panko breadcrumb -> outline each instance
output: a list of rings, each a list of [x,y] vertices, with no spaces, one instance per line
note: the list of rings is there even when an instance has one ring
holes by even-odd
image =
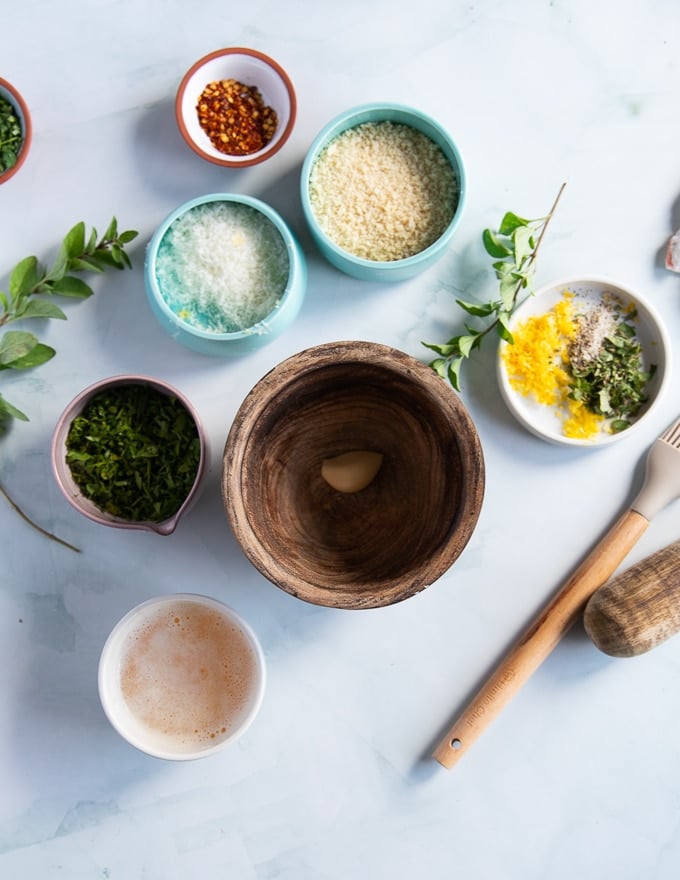
[[[438,145],[423,133],[405,124],[384,121],[362,123],[338,135],[321,151],[310,173],[309,196],[312,209],[323,233],[340,248],[360,258],[383,262],[403,259],[421,252],[439,238],[453,218],[459,198],[458,182],[451,165]]]

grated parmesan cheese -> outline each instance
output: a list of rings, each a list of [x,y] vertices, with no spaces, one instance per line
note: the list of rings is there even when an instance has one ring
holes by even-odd
[[[257,209],[239,203],[213,201],[192,208],[172,223],[159,246],[156,264],[156,277],[163,298],[172,311],[192,326],[208,332],[225,333],[248,329],[265,318],[275,308],[287,285],[289,270],[289,260],[284,240],[272,223]]]
[[[321,151],[310,173],[309,188],[310,205],[322,230],[339,248],[361,258],[383,262],[403,259],[421,252],[439,238],[453,218],[459,197],[457,177],[442,150],[425,134],[407,125],[387,121],[375,123],[363,123],[340,134]]]

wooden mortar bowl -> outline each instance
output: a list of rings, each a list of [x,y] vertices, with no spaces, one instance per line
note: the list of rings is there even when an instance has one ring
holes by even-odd
[[[484,495],[484,460],[477,431],[459,397],[431,369],[403,352],[375,343],[351,341],[326,344],[304,350],[279,364],[258,382],[243,401],[227,438],[223,459],[222,496],[229,523],[246,556],[264,576],[290,594],[314,604],[349,609],[373,608],[392,604],[418,593],[446,572],[466,546],[476,524]],[[354,450],[372,450],[384,454],[383,465],[371,485],[350,495],[333,490],[321,476],[321,461]]]

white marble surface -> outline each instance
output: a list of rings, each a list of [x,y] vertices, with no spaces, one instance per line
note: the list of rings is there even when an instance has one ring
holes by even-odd
[[[0,288],[14,262],[31,253],[47,259],[68,227],[80,219],[103,228],[112,214],[142,234],[132,249],[134,272],[97,279],[94,299],[68,306],[68,321],[45,326],[41,336],[59,351],[54,361],[30,373],[0,374],[2,393],[31,416],[1,439],[1,480],[28,512],[84,550],[79,556],[41,538],[0,503],[0,877],[163,879],[213,875],[245,880],[378,878],[671,879],[680,873],[680,639],[635,660],[611,660],[597,651],[577,627],[452,772],[428,759],[430,746],[505,647],[630,501],[647,447],[679,411],[680,356],[676,357],[671,392],[644,434],[596,452],[550,447],[521,430],[505,410],[495,383],[491,348],[476,355],[465,370],[462,396],[480,432],[487,463],[487,494],[479,525],[460,560],[439,582],[406,603],[373,612],[342,612],[305,605],[269,584],[246,561],[227,528],[218,492],[220,451],[239,403],[258,378],[284,357],[318,342],[355,337],[388,343],[426,360],[420,340],[444,340],[461,324],[453,294],[485,297],[496,290],[479,234],[509,209],[533,217],[546,212],[563,180],[568,186],[539,259],[537,285],[574,273],[604,274],[640,288],[660,310],[675,341],[680,336],[680,278],[662,268],[662,248],[680,220],[680,8],[675,0],[575,0],[449,3],[441,0],[324,3],[266,0],[237,4],[167,0],[28,0],[3,11],[0,74],[21,89],[33,112],[34,143],[25,168],[0,190]],[[320,261],[303,226],[297,186],[301,160],[314,135],[334,114],[357,103],[384,99],[413,104],[437,117],[458,139],[470,175],[467,209],[450,253],[424,276],[392,288],[353,281]],[[262,638],[269,666],[268,693],[259,719],[237,746],[204,762],[176,765],[147,758],[122,742],[105,720],[96,693],[97,658],[109,629],[133,604],[163,591],[202,591],[226,600],[247,618]],[[144,245],[163,216],[187,198],[218,189],[247,192],[272,203],[293,226],[309,257],[308,299],[294,327],[268,348],[238,361],[221,362],[189,352],[167,338],[147,308],[142,275]],[[204,497],[171,538],[101,528],[79,516],[61,497],[51,476],[47,446],[58,413],[81,388],[100,377],[137,370],[166,378],[191,397],[208,426],[215,453]],[[299,119],[288,146],[264,168],[227,172],[203,162],[180,141],[173,118],[173,96],[185,68],[207,51],[227,45],[249,45],[275,56],[288,70],[299,92]],[[678,503],[660,514],[629,558],[632,562],[680,537]]]

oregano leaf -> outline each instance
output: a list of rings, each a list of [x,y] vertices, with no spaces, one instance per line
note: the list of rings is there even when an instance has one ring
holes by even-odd
[[[86,255],[86,256],[74,258],[70,262],[70,272],[79,271],[91,271],[103,274],[104,270],[94,259]]]
[[[0,366],[8,367],[13,362],[27,355],[38,343],[38,338],[31,332],[10,330],[5,332],[0,342]]]
[[[28,417],[23,412],[12,405],[0,394],[0,416],[5,415],[5,416],[27,422],[29,421]]]
[[[447,377],[454,390],[460,392],[460,372],[464,358],[456,358],[450,361],[447,372]]]
[[[508,325],[509,316],[503,313],[498,315],[497,331],[499,337],[510,344],[514,344],[514,339]]]
[[[20,261],[11,272],[9,280],[9,295],[15,300],[30,293],[39,281],[39,270],[37,258],[33,256],[29,256]]]
[[[430,362],[429,366],[444,379],[447,375],[447,366],[448,362],[446,358],[437,358]]]
[[[510,274],[513,270],[513,263],[506,261],[495,261],[492,265],[496,273],[496,275],[499,279],[506,275]]]
[[[509,312],[513,307],[519,285],[517,279],[511,274],[503,277],[500,282],[500,295],[504,310]]]
[[[78,298],[82,299],[87,298],[93,294],[93,289],[81,279],[72,275],[67,275],[53,283],[53,291],[60,296]]]
[[[69,259],[76,257],[82,254],[85,248],[85,226],[84,222],[80,221],[71,228],[65,237],[62,246]]]
[[[455,341],[443,344],[429,343],[421,343],[427,348],[435,352],[443,357],[448,357],[452,354],[457,351],[457,345]]]
[[[525,226],[520,226],[514,230],[512,238],[513,244],[515,264],[519,267],[530,256],[533,249],[531,245],[532,234],[529,228]]]
[[[123,268],[120,264],[116,262],[108,250],[102,248],[98,248],[88,257],[104,268],[106,267],[119,269]]]
[[[109,225],[103,235],[103,240],[110,241],[116,239],[117,235],[117,221],[114,215]]]
[[[469,357],[470,354],[479,336],[475,335],[462,335],[458,341],[460,353],[462,357]]]
[[[483,232],[482,238],[485,249],[489,255],[495,258],[501,258],[513,255],[512,254],[512,250],[495,235],[490,229],[485,229]]]
[[[97,243],[97,231],[95,227],[92,227],[88,240],[84,248],[83,253],[88,254],[92,252],[95,248]]]
[[[65,245],[62,243],[55,259],[49,270],[44,277],[44,280],[51,282],[61,278],[67,273],[69,262],[69,256]]]
[[[480,317],[486,317],[494,312],[494,305],[491,303],[483,304],[466,302],[457,298],[456,302],[465,312],[473,316]]]
[[[18,358],[7,364],[10,369],[17,370],[29,369],[39,366],[53,358],[56,353],[55,349],[42,343],[38,342],[32,349],[23,356]]]
[[[502,219],[498,230],[500,234],[508,236],[519,227],[525,227],[531,222],[524,218],[523,218],[512,212],[507,212]]]
[[[21,319],[34,318],[50,318],[66,320],[66,315],[55,303],[50,300],[44,299],[29,299],[26,303],[20,314]]]

